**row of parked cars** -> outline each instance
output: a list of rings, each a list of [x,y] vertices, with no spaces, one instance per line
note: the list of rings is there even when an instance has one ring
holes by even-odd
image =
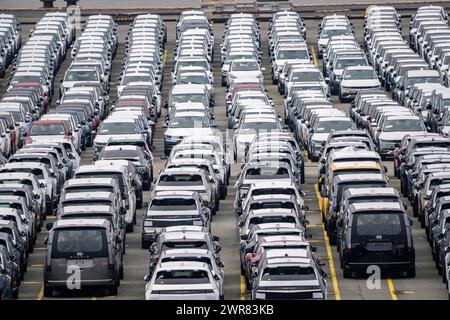
[[[94,150],[94,164],[79,166],[62,186],[58,205],[56,222],[47,224],[49,235],[45,240],[47,248],[44,269],[44,296],[51,297],[56,290],[66,289],[67,270],[82,270],[81,287],[107,288],[110,295],[116,295],[124,274],[123,262],[126,251],[126,234],[133,231],[136,223],[136,210],[143,207],[143,191],[150,189],[153,177],[152,136],[157,114],[159,92],[152,71],[162,68],[162,50],[165,39],[165,28],[160,17],[155,15],[138,15],[131,26],[127,41],[126,55],[117,98],[109,108],[108,95],[112,59],[117,51],[117,26],[111,16],[97,15],[88,18],[83,28],[83,32],[73,47],[73,61],[64,78],[61,92],[63,97],[55,110],[72,110],[72,105],[90,107],[80,127],[86,126],[86,137],[80,134],[81,148],[92,145]],[[136,58],[142,57],[141,64],[135,68]],[[87,79],[83,79],[83,75],[89,75]],[[151,48],[151,42],[156,46]]]
[[[277,113],[257,74],[237,76],[227,89],[227,112],[236,128],[235,139],[236,156],[243,163],[235,185],[236,193],[234,203],[234,209],[237,215],[240,240],[240,251],[241,273],[245,278],[245,282],[253,300],[276,299],[326,299],[327,295],[326,273],[322,269],[322,264],[315,254],[316,249],[307,241],[306,228],[308,223],[301,184],[305,182],[304,173],[303,146],[289,133],[283,131],[282,119]],[[270,44],[269,53],[273,61],[273,80],[281,82],[284,75],[283,70],[278,68],[288,61],[305,63],[311,68],[309,54],[306,44],[301,40],[306,31],[298,14],[290,11],[281,11],[276,13],[270,23],[269,32]],[[242,47],[250,42],[259,49],[259,38],[248,37]],[[260,56],[255,53],[253,59],[259,63]],[[286,90],[291,90],[291,86],[286,83]],[[245,17],[246,20],[254,21],[252,17]],[[236,19],[233,15],[230,20]]]
[[[215,132],[214,109],[214,85],[211,65],[213,58],[214,38],[212,26],[202,11],[183,11],[177,22],[172,77],[172,88],[165,104],[165,133],[164,148],[167,162],[155,179],[148,207],[142,221],[141,238],[142,248],[149,249],[149,258],[148,273],[145,277],[145,299],[150,300],[183,299],[218,300],[224,298],[224,265],[220,257],[219,237],[211,234],[211,218],[219,211],[220,200],[225,198],[229,181],[230,171],[227,153],[220,135]]]
[[[0,16],[0,76],[3,77],[6,70],[12,62],[14,58],[20,50],[22,43],[21,27],[14,15],[2,13]]]
[[[46,117],[53,92],[54,77],[75,35],[72,18],[65,13],[47,13],[35,26],[27,42],[13,60],[9,86],[0,103],[0,121],[2,126],[1,143],[3,156],[0,176],[3,202],[0,223],[0,258],[1,298],[18,298],[19,286],[27,269],[28,256],[32,251],[38,234],[48,214],[53,214],[58,205],[59,197],[64,183],[79,165],[80,155],[68,132],[63,130],[50,130],[44,134],[45,129],[52,129],[53,121],[48,121],[49,126],[45,128],[39,125],[40,120]],[[18,43],[12,46],[20,49],[20,28],[15,21],[14,17],[6,15],[5,19],[10,21],[15,27]]]

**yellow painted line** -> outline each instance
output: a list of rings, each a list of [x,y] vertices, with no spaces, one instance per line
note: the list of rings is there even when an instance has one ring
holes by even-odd
[[[322,243],[323,241],[324,240],[316,239],[314,240],[310,240],[307,242],[312,243]]]
[[[91,297],[91,300],[97,300],[97,298],[95,297]]]
[[[388,278],[387,281],[388,286],[390,293],[392,301],[393,300],[398,300],[398,299],[394,286],[392,279]]]
[[[316,49],[312,46],[311,45],[311,50],[313,58],[314,64],[317,66],[315,67],[319,67],[319,62],[318,64],[317,56],[315,50]]]
[[[41,300],[43,299],[44,287],[43,285],[42,285],[37,297],[37,300]]]
[[[56,218],[56,216],[48,215],[47,218],[47,220],[55,220]]]
[[[29,285],[42,285],[42,282],[36,281],[23,281],[22,284]]]
[[[34,250],[46,250],[46,247],[35,247]]]
[[[331,248],[329,244],[328,237],[323,225],[322,224],[322,228],[326,250],[329,262],[330,269],[332,282],[336,300],[341,300],[337,277],[335,269],[334,264]],[[316,183],[314,186],[316,195],[319,203],[319,208],[321,209],[322,202],[321,200],[321,196],[318,190],[318,186]]]
[[[164,67],[165,63],[167,55],[167,49],[164,50],[162,65],[163,64]]]
[[[240,287],[241,295],[240,300],[246,300],[246,290],[245,277],[242,275],[241,274],[240,281]]]
[[[41,264],[34,264],[30,266],[33,268],[37,268],[42,267],[45,265]]]

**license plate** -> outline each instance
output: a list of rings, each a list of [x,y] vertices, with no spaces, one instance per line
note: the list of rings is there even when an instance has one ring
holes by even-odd
[[[68,260],[67,264],[68,268],[70,266],[76,266],[80,268],[92,268],[93,266],[93,260],[91,259],[80,259],[78,260]]]
[[[388,251],[392,250],[392,243],[390,242],[369,242],[371,243],[367,243],[367,250],[370,251]]]

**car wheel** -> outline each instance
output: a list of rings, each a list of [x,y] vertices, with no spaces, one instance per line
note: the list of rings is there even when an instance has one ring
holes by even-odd
[[[442,283],[446,284],[447,283],[447,279],[446,274],[447,276],[447,270],[443,270],[442,273]]]
[[[51,288],[47,286],[44,285],[44,288],[43,293],[44,297],[53,297],[53,288]]]
[[[146,241],[142,239],[141,242],[141,248],[144,249],[148,249],[150,246],[150,242]]]
[[[224,300],[224,295],[220,295],[219,300]]]
[[[124,279],[124,270],[123,265],[122,263],[119,269],[119,275],[120,279]]]
[[[116,296],[118,293],[118,286],[116,281],[116,284],[112,285],[109,289],[109,295],[114,296]]]
[[[134,227],[133,223],[127,223],[126,232],[132,232],[134,231]]]
[[[407,277],[410,278],[414,278],[416,276],[416,272],[415,265],[414,265],[410,267],[406,272]]]
[[[350,278],[352,278],[352,273],[351,269],[349,269],[344,266],[343,271],[343,277],[347,279]]]
[[[12,290],[12,299],[17,300],[19,296],[19,288],[18,286],[14,289],[16,290]]]

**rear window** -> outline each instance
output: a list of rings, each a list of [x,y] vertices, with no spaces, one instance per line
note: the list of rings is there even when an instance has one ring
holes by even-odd
[[[162,251],[168,249],[179,248],[183,249],[184,248],[190,248],[205,249],[209,249],[205,241],[183,241],[179,242],[165,242],[162,247]]]
[[[53,239],[52,258],[84,258],[107,257],[108,255],[107,249],[106,234],[104,229],[64,229],[56,230]]]
[[[175,199],[171,198],[173,199],[154,199],[151,203],[150,210],[173,210],[177,211],[182,210],[196,210],[197,208],[196,203],[194,199]]]
[[[259,189],[255,190],[252,192],[252,196],[263,195],[281,194],[284,195],[295,195],[295,193],[294,189],[276,188],[273,188],[269,189]]]
[[[119,184],[122,194],[124,191],[123,176],[121,173],[107,172],[97,172],[99,173],[91,172],[88,172],[84,173],[78,173],[76,174],[76,178],[116,178]]]
[[[174,270],[170,271],[162,271],[157,274],[155,282],[157,284],[203,284],[210,283],[209,277],[207,272],[203,270]]]
[[[388,236],[397,235],[401,233],[402,229],[401,221],[401,217],[399,214],[389,213],[364,213],[355,215],[353,223],[355,227],[356,233],[361,236],[378,236],[376,235]]]
[[[250,221],[249,225],[257,225],[265,223],[296,223],[295,217],[291,216],[284,216],[278,215],[280,216],[273,216],[257,217],[251,218]]]
[[[316,280],[316,275],[312,267],[304,267],[290,266],[288,267],[265,268],[263,273],[262,280],[265,281],[275,281],[279,280],[284,281],[289,281]]]
[[[277,209],[281,208],[288,209],[294,209],[295,207],[294,203],[292,202],[272,201],[274,202],[259,202],[253,203],[249,206],[251,210],[260,209]]]
[[[182,184],[191,185],[203,185],[203,181],[201,175],[200,175],[178,174],[176,175],[162,175],[159,182],[160,185],[178,185]]]
[[[288,178],[289,176],[288,169],[283,167],[264,167],[262,168],[251,168],[247,170],[246,174],[246,178],[264,178],[268,176],[277,176],[284,177]]]

